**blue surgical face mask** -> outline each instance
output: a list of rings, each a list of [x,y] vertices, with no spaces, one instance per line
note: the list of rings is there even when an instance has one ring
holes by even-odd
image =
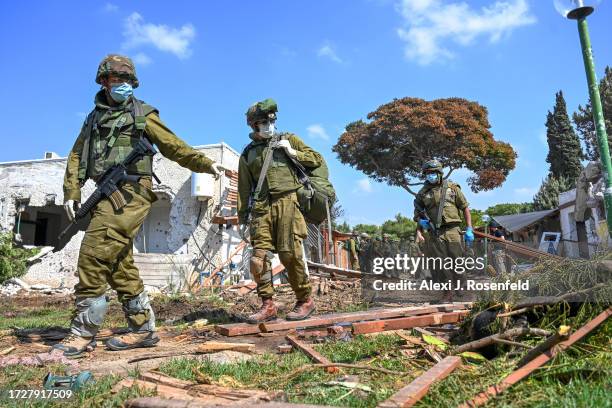
[[[430,173],[426,174],[426,181],[431,184],[434,184],[438,182],[438,174],[436,173]]]
[[[122,103],[123,102],[133,95],[133,88],[131,84],[124,82],[125,83],[111,85],[110,95],[113,100],[118,103]]]

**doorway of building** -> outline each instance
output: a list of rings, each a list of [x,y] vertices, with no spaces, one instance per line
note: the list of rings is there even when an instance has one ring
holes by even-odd
[[[149,214],[145,220],[135,240],[134,244],[138,252],[143,253],[169,253],[168,237],[170,230],[170,214],[171,204],[170,197],[164,193],[157,193],[158,200],[153,203]]]

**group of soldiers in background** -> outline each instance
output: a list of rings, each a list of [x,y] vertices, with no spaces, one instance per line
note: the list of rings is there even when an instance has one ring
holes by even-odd
[[[371,273],[372,269],[373,259],[380,258],[395,257],[396,254],[406,254],[411,257],[421,256],[424,252],[420,244],[416,242],[414,234],[410,234],[407,238],[397,239],[386,233],[381,235],[371,236],[364,232],[353,231],[351,237],[346,242],[346,248],[349,252],[350,269]]]

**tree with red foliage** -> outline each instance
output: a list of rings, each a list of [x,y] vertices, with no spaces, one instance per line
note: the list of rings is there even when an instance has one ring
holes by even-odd
[[[333,148],[342,162],[363,172],[375,180],[404,188],[414,195],[410,187],[423,183],[415,180],[421,176],[421,166],[426,160],[437,159],[450,171],[444,177],[449,176],[454,170],[464,167],[475,173],[467,180],[473,192],[490,190],[501,185],[514,167],[517,155],[508,143],[495,140],[490,130],[487,109],[478,103],[459,98],[440,99],[432,101],[406,97],[383,105],[367,115],[368,123],[360,120],[349,124]]]

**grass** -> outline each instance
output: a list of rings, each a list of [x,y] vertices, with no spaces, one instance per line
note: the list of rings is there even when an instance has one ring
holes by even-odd
[[[81,390],[74,394],[73,398],[62,400],[26,400],[12,401],[5,398],[0,400],[0,407],[21,407],[25,406],[37,408],[76,407],[122,407],[125,400],[142,396],[152,395],[151,393],[143,392],[135,388],[124,389],[115,394],[111,393],[112,386],[122,379],[117,376],[110,375],[94,379],[94,384],[89,384]],[[0,390],[17,389],[42,389],[43,379],[50,372],[59,375],[65,375],[65,367],[61,365],[54,365],[41,368],[35,367],[6,367],[0,369]]]
[[[71,311],[69,310],[54,308],[31,309],[24,313],[20,312],[14,317],[2,317],[0,320],[0,330],[10,329],[14,327],[27,329],[32,328],[39,328],[56,326],[63,327],[68,327],[71,319]]]

